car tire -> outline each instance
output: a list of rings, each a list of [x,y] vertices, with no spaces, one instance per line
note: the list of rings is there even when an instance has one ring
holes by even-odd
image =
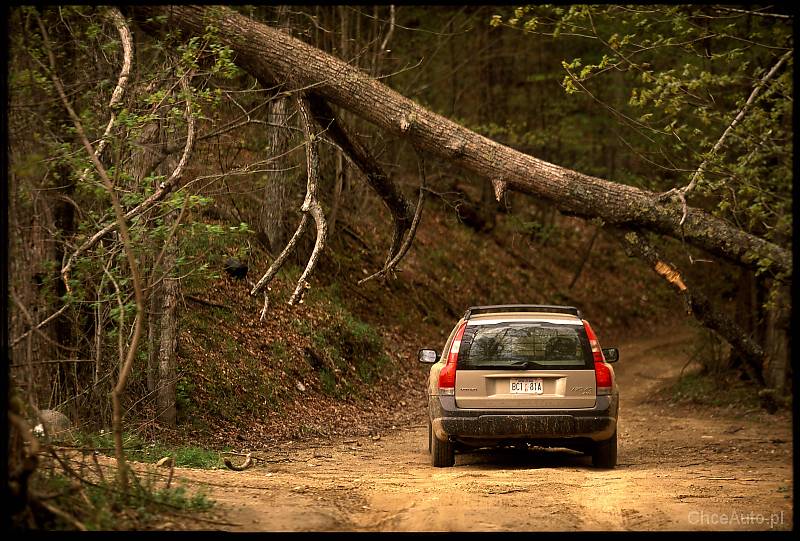
[[[615,431],[612,437],[607,440],[602,441],[595,444],[592,454],[592,463],[594,467],[601,468],[615,468],[617,461],[617,433]]]
[[[428,419],[428,451],[429,455],[431,453],[432,445],[432,425],[430,419]]]
[[[432,434],[430,439],[431,443],[431,461],[433,466],[438,467],[450,467],[454,465],[455,461],[455,456],[453,443],[448,441],[441,441]]]

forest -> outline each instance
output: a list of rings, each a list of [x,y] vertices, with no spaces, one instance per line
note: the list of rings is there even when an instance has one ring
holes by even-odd
[[[267,530],[298,531],[782,529],[792,528],[793,11],[783,5],[521,5],[517,6],[269,5],[16,6],[7,10],[6,299],[3,345],[7,360],[7,527],[17,530]],[[569,305],[581,308],[604,345],[619,347],[620,457],[616,471],[594,471],[573,454],[540,451],[460,454],[453,472],[432,472],[425,449],[428,369],[417,362],[417,349],[441,348],[467,307],[510,304]],[[593,483],[610,493],[614,514],[586,495]],[[541,497],[541,487],[564,482],[571,512],[555,494]],[[515,506],[535,507],[523,524],[513,515]],[[730,522],[737,504],[751,522]]]

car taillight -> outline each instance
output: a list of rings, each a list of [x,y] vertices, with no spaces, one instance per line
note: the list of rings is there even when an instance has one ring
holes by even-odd
[[[441,394],[450,395],[454,394],[455,381],[457,361],[461,342],[467,322],[466,321],[461,324],[454,337],[447,355],[445,366],[441,370],[439,374],[438,387]]]
[[[582,320],[583,322],[593,355],[595,371],[596,385],[596,395],[608,395],[612,393],[613,383],[613,370],[611,366],[606,363],[601,347],[597,338],[590,325],[586,320]]]
[[[582,320],[590,345],[595,363],[600,362],[604,362],[605,360],[603,353],[598,340],[590,325],[586,320]]]

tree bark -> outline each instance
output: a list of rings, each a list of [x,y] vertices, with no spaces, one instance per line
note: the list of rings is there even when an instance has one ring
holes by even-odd
[[[161,310],[163,298],[163,283],[152,284],[148,297],[147,310],[147,323],[148,327],[147,346],[148,356],[146,370],[146,379],[147,389],[149,393],[155,393],[158,386],[158,365],[159,349],[160,345],[159,340],[159,326]]]
[[[291,205],[291,187],[292,179],[290,173],[280,170],[289,160],[284,156],[276,161],[276,171],[264,173],[265,180],[264,195],[261,210],[262,229],[267,236],[271,253],[278,253],[285,244],[288,236],[287,225],[292,212]],[[284,96],[273,99],[268,106],[268,120],[273,126],[268,127],[268,150],[270,154],[277,157],[285,154],[288,149],[291,138],[288,121],[290,113],[289,98]]]
[[[163,299],[160,322],[160,344],[158,358],[158,374],[157,401],[158,420],[165,425],[174,427],[176,423],[176,361],[178,330],[177,304],[180,293],[180,286],[178,278],[170,274],[163,279]],[[174,268],[175,251],[174,238],[169,241],[174,244],[168,248],[168,254],[165,258],[165,268]]]
[[[224,7],[147,5],[127,8],[144,28],[154,31],[179,28],[189,35],[203,34],[209,24],[218,28],[220,39],[235,51],[237,64],[261,81],[291,81],[298,88],[306,88],[385,130],[411,140],[414,146],[492,181],[506,184],[508,188],[548,200],[562,211],[582,217],[600,217],[608,223],[639,227],[678,238],[736,263],[754,268],[768,260],[775,272],[791,277],[792,257],[789,251],[768,241],[745,232],[697,208],[688,208],[685,221],[681,226],[682,210],[679,204],[660,201],[656,193],[587,175],[549,163],[492,141],[424,108],[350,65],[278,30],[257,22]],[[168,17],[164,24],[153,17],[162,15]]]
[[[260,226],[267,238],[272,254],[279,253],[285,244],[291,232],[289,224],[294,213],[292,206],[292,195],[299,186],[291,172],[283,170],[290,161],[286,155],[293,137],[289,124],[289,120],[292,112],[289,95],[278,95],[270,101],[267,107],[267,120],[270,125],[266,127],[268,152],[276,158],[274,170],[264,174],[264,184],[263,198],[260,208]],[[288,34],[291,32],[288,6],[276,6],[276,19],[281,32]]]

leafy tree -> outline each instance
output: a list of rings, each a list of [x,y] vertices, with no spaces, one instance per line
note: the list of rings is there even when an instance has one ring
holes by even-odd
[[[624,128],[619,138],[639,157],[648,187],[665,190],[691,186],[685,193],[739,227],[788,247],[791,243],[792,129],[792,90],[793,38],[792,19],[788,14],[733,9],[715,6],[599,6],[575,5],[571,6],[527,6],[514,9],[511,14],[493,16],[490,25],[516,28],[536,39],[550,39],[581,50],[563,60],[563,88],[569,95],[586,95]],[[607,89],[617,85],[625,91],[615,98]],[[770,268],[770,261],[762,261],[762,269]]]

